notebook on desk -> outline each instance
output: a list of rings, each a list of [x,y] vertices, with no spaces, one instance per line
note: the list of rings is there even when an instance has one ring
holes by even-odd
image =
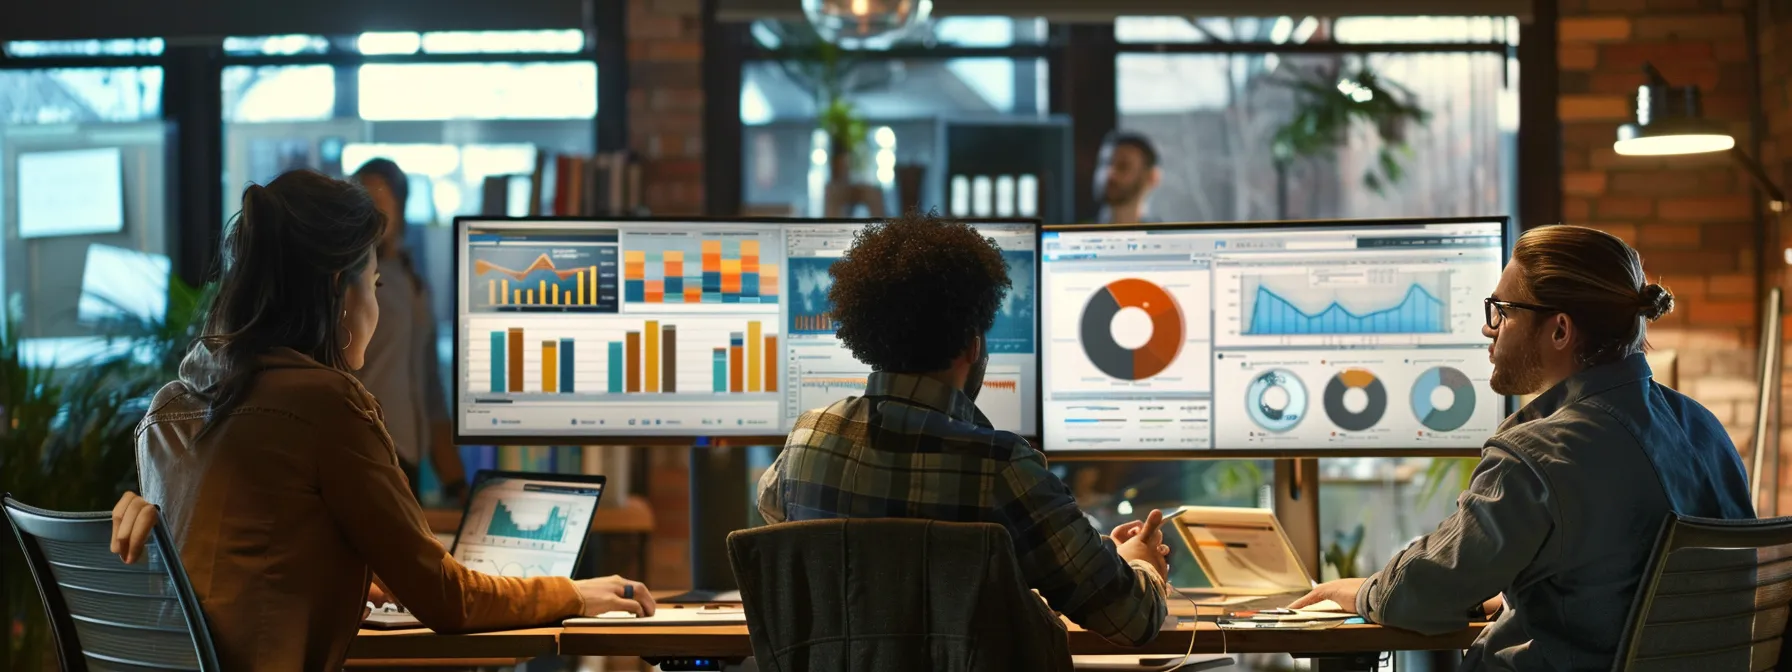
[[[607,480],[602,476],[508,472],[481,470],[476,476],[450,552],[465,567],[488,574],[519,577],[554,576],[574,577],[585,552],[589,529]],[[363,621],[363,626],[374,629],[400,629],[423,627],[411,613],[395,605],[378,605]]]
[[[1280,595],[1303,595],[1315,586],[1272,510],[1251,508],[1188,506],[1172,512],[1169,522],[1184,541],[1212,587],[1183,590],[1185,594],[1206,594],[1217,597],[1216,605],[1246,604],[1257,598]]]

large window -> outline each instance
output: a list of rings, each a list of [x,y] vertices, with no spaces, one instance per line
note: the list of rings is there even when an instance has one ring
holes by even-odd
[[[873,216],[894,214],[905,200],[946,210],[950,194],[941,174],[928,175],[927,169],[943,170],[947,127],[954,122],[1041,118],[1047,113],[1049,72],[1041,50],[1047,34],[1043,20],[1000,17],[956,17],[939,20],[885,50],[843,51],[826,48],[803,23],[760,21],[751,26],[755,59],[743,65],[740,111],[743,128],[743,197],[750,212],[804,216],[825,216],[827,190],[834,179],[835,144],[829,133],[844,108],[863,128],[863,149],[846,169],[848,181],[880,191],[885,209],[874,213],[868,204],[845,213]],[[905,194],[905,188],[919,188],[918,194]],[[912,175],[912,187],[903,186]]]
[[[117,319],[159,320],[165,309],[170,269],[167,228],[168,127],[162,119],[163,72],[153,57],[162,50],[160,39],[3,43],[14,69],[0,69],[0,292],[7,310],[15,310],[28,361],[71,364],[103,351]],[[77,67],[89,55],[111,57],[108,67]],[[32,68],[32,58],[56,58],[58,68]]]

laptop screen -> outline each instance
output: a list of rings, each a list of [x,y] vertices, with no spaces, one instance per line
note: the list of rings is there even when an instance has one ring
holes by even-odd
[[[452,552],[457,561],[474,570],[493,575],[521,577],[550,576],[573,577],[592,517],[603,491],[602,477],[533,477],[485,472],[477,479]]]

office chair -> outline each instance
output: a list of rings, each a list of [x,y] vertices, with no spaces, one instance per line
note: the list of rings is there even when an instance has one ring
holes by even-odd
[[[60,513],[29,507],[7,495],[0,500],[26,558],[51,623],[61,667],[66,672],[86,672],[90,670],[171,670],[213,672],[220,669],[205,618],[165,527],[159,521],[146,548],[146,559],[127,566],[110,551],[111,521],[110,512]]]
[[[1792,517],[1758,520],[1714,520],[1673,515],[1665,522],[1628,617],[1626,630],[1617,650],[1614,669],[1620,672],[1653,672],[1659,670],[1792,670],[1792,647],[1782,647],[1792,595]]]
[[[1022,580],[1007,531],[994,524],[961,524],[909,519],[855,519],[788,523],[734,532],[727,539],[730,560],[743,599],[750,638],[759,669],[768,672],[942,670],[1072,670],[1066,629]]]

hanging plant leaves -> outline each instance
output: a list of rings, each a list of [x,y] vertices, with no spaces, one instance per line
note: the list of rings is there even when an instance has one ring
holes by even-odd
[[[1272,81],[1291,90],[1295,95],[1296,106],[1288,122],[1277,128],[1271,136],[1271,155],[1283,167],[1297,160],[1314,158],[1334,153],[1348,144],[1350,130],[1355,123],[1365,123],[1375,130],[1382,144],[1372,165],[1364,172],[1363,185],[1374,192],[1384,196],[1386,188],[1402,181],[1406,171],[1399,158],[1410,149],[1406,143],[1410,126],[1427,124],[1431,114],[1417,103],[1416,95],[1397,83],[1382,77],[1363,63],[1342,76],[1336,70],[1299,73],[1292,77],[1272,77]]]

